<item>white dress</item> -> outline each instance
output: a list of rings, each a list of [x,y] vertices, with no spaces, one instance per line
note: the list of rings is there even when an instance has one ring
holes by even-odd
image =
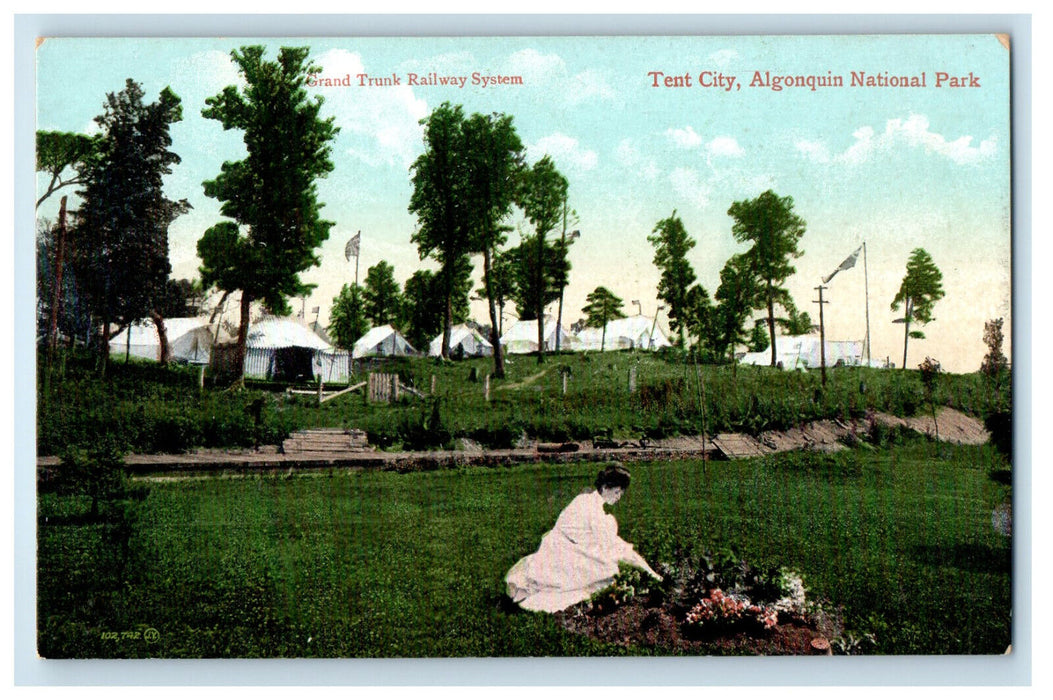
[[[509,596],[524,609],[556,613],[584,600],[594,593],[611,584],[618,571],[618,562],[639,560],[632,545],[618,537],[616,519],[603,510],[604,500],[596,491],[580,494],[561,512],[553,529],[544,535],[538,551],[521,559],[510,569],[505,579]]]

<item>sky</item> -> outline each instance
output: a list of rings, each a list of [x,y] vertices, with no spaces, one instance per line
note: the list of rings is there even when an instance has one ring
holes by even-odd
[[[355,280],[355,261],[343,257],[346,241],[361,230],[360,281],[380,259],[392,264],[400,284],[420,267],[434,268],[409,241],[417,222],[407,209],[411,193],[410,166],[423,149],[421,120],[445,101],[463,105],[465,112],[512,114],[530,164],[549,154],[569,182],[569,205],[577,215],[567,228],[582,232],[569,252],[573,268],[565,295],[564,324],[578,320],[588,292],[603,284],[625,301],[624,311],[654,315],[659,274],[647,235],[675,210],[696,244],[688,257],[700,282],[713,295],[726,259],[747,248],[733,239],[728,207],[770,189],[793,198],[795,211],[807,224],[795,273],[786,283],[798,306],[818,321],[815,286],[865,241],[866,260],[832,278],[824,292],[826,337],[837,340],[863,340],[868,314],[873,356],[902,364],[903,328],[890,308],[912,249],[924,247],[942,272],[946,297],[937,303],[924,340],[910,340],[909,367],[933,356],[950,372],[975,371],[987,349],[982,340],[984,321],[1004,317],[1007,355],[1011,349],[1009,52],[995,35],[884,36],[570,37],[295,39],[46,39],[37,50],[37,129],[93,133],[107,93],[121,90],[127,77],[141,83],[150,102],[168,85],[183,101],[183,120],[172,127],[173,149],[182,159],[164,183],[168,198],[189,200],[193,208],[169,229],[173,277],[197,277],[196,241],[221,218],[218,202],[205,196],[201,183],[216,176],[223,162],[244,157],[241,135],[201,116],[207,98],[240,81],[229,52],[246,44],[264,44],[271,59],[281,46],[309,46],[321,80],[308,91],[324,98],[323,112],[341,128],[332,148],[333,172],[317,184],[324,218],[335,223],[319,252],[322,264],[301,276],[317,286],[309,299],[291,301],[294,309],[319,307],[322,325],[342,284]],[[813,76],[819,85],[774,89],[765,76]],[[879,84],[884,77],[923,80],[925,86],[895,87]],[[432,76],[464,78],[463,86],[417,84]],[[509,246],[531,229],[516,211]],[[52,196],[37,215],[54,218],[59,199]],[[879,85],[852,86],[853,74],[877,77]],[[476,302],[473,317],[488,324],[484,303]],[[483,84],[499,75],[514,79],[505,84]],[[822,86],[840,76],[842,86]]]

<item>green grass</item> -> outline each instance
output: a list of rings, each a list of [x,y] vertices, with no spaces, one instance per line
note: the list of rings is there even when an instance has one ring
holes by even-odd
[[[248,391],[234,392],[208,382],[203,392],[198,390],[196,368],[163,368],[151,363],[113,361],[107,381],[97,378],[90,358],[74,356],[64,363],[61,375],[49,375],[42,366],[39,379],[38,454],[59,454],[70,445],[90,446],[102,435],[116,435],[134,452],[178,452],[197,447],[239,447],[280,442],[291,430],[315,427],[362,428],[369,433],[371,443],[384,448],[439,449],[464,436],[494,448],[510,447],[523,434],[542,441],[584,440],[606,432],[621,440],[696,433],[782,429],[819,418],[852,419],[876,409],[905,417],[928,409],[918,371],[832,368],[824,390],[818,372],[796,373],[761,367],[692,366],[685,363],[681,353],[619,353],[550,355],[540,368],[534,357],[512,356],[506,379],[492,381],[490,402],[485,401],[483,381],[468,381],[473,370],[479,378],[492,370],[490,359],[445,363],[428,358],[400,359],[381,364],[377,371],[398,372],[403,382],[429,395],[425,399],[408,396],[391,405],[369,405],[360,392],[339,397],[319,406],[314,396],[284,394],[284,385],[250,382]],[[980,374],[940,376],[935,399],[938,405],[950,405],[980,418],[1009,406],[1008,381],[996,386]],[[261,423],[257,427],[249,409],[253,401],[262,404]],[[629,368],[636,370],[636,392],[628,393]],[[570,372],[565,396],[562,392],[561,372]],[[437,391],[430,397],[433,375]]]
[[[123,558],[110,525],[84,521],[85,500],[48,494],[40,496],[38,621],[40,653],[47,657],[364,657],[654,654],[653,650],[604,646],[566,632],[548,615],[510,612],[502,607],[503,575],[518,558],[534,550],[563,507],[594,478],[594,465],[541,466],[412,473],[340,472],[314,476],[258,477],[158,483],[134,510],[136,527]],[[876,635],[879,653],[910,654],[1002,653],[1010,639],[1010,546],[990,525],[990,512],[1009,491],[989,478],[988,471],[1005,466],[989,447],[949,447],[920,440],[883,451],[855,451],[832,458],[805,454],[736,462],[670,462],[633,465],[633,485],[615,509],[622,535],[654,563],[668,557],[678,547],[733,549],[751,564],[785,566],[801,573],[811,594],[842,607],[847,628]],[[133,638],[150,627],[159,631],[155,643]]]

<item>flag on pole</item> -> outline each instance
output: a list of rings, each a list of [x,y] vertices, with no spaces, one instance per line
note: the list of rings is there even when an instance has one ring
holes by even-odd
[[[359,248],[361,232],[360,231],[348,241],[345,247],[345,258],[349,261],[353,255],[356,259],[359,255]]]
[[[858,257],[862,249],[862,245],[849,256],[831,273],[822,280],[824,284],[828,283],[838,272],[847,270],[853,267],[856,263]]]
[[[317,314],[321,313],[320,312],[320,308],[321,307],[317,306],[312,309],[312,313]]]

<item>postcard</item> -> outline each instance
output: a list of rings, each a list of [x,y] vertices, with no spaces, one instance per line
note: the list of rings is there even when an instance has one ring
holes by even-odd
[[[1014,637],[1010,38],[999,34],[861,35],[238,38],[39,38],[36,51],[37,653],[45,659],[370,658],[1011,654]]]

